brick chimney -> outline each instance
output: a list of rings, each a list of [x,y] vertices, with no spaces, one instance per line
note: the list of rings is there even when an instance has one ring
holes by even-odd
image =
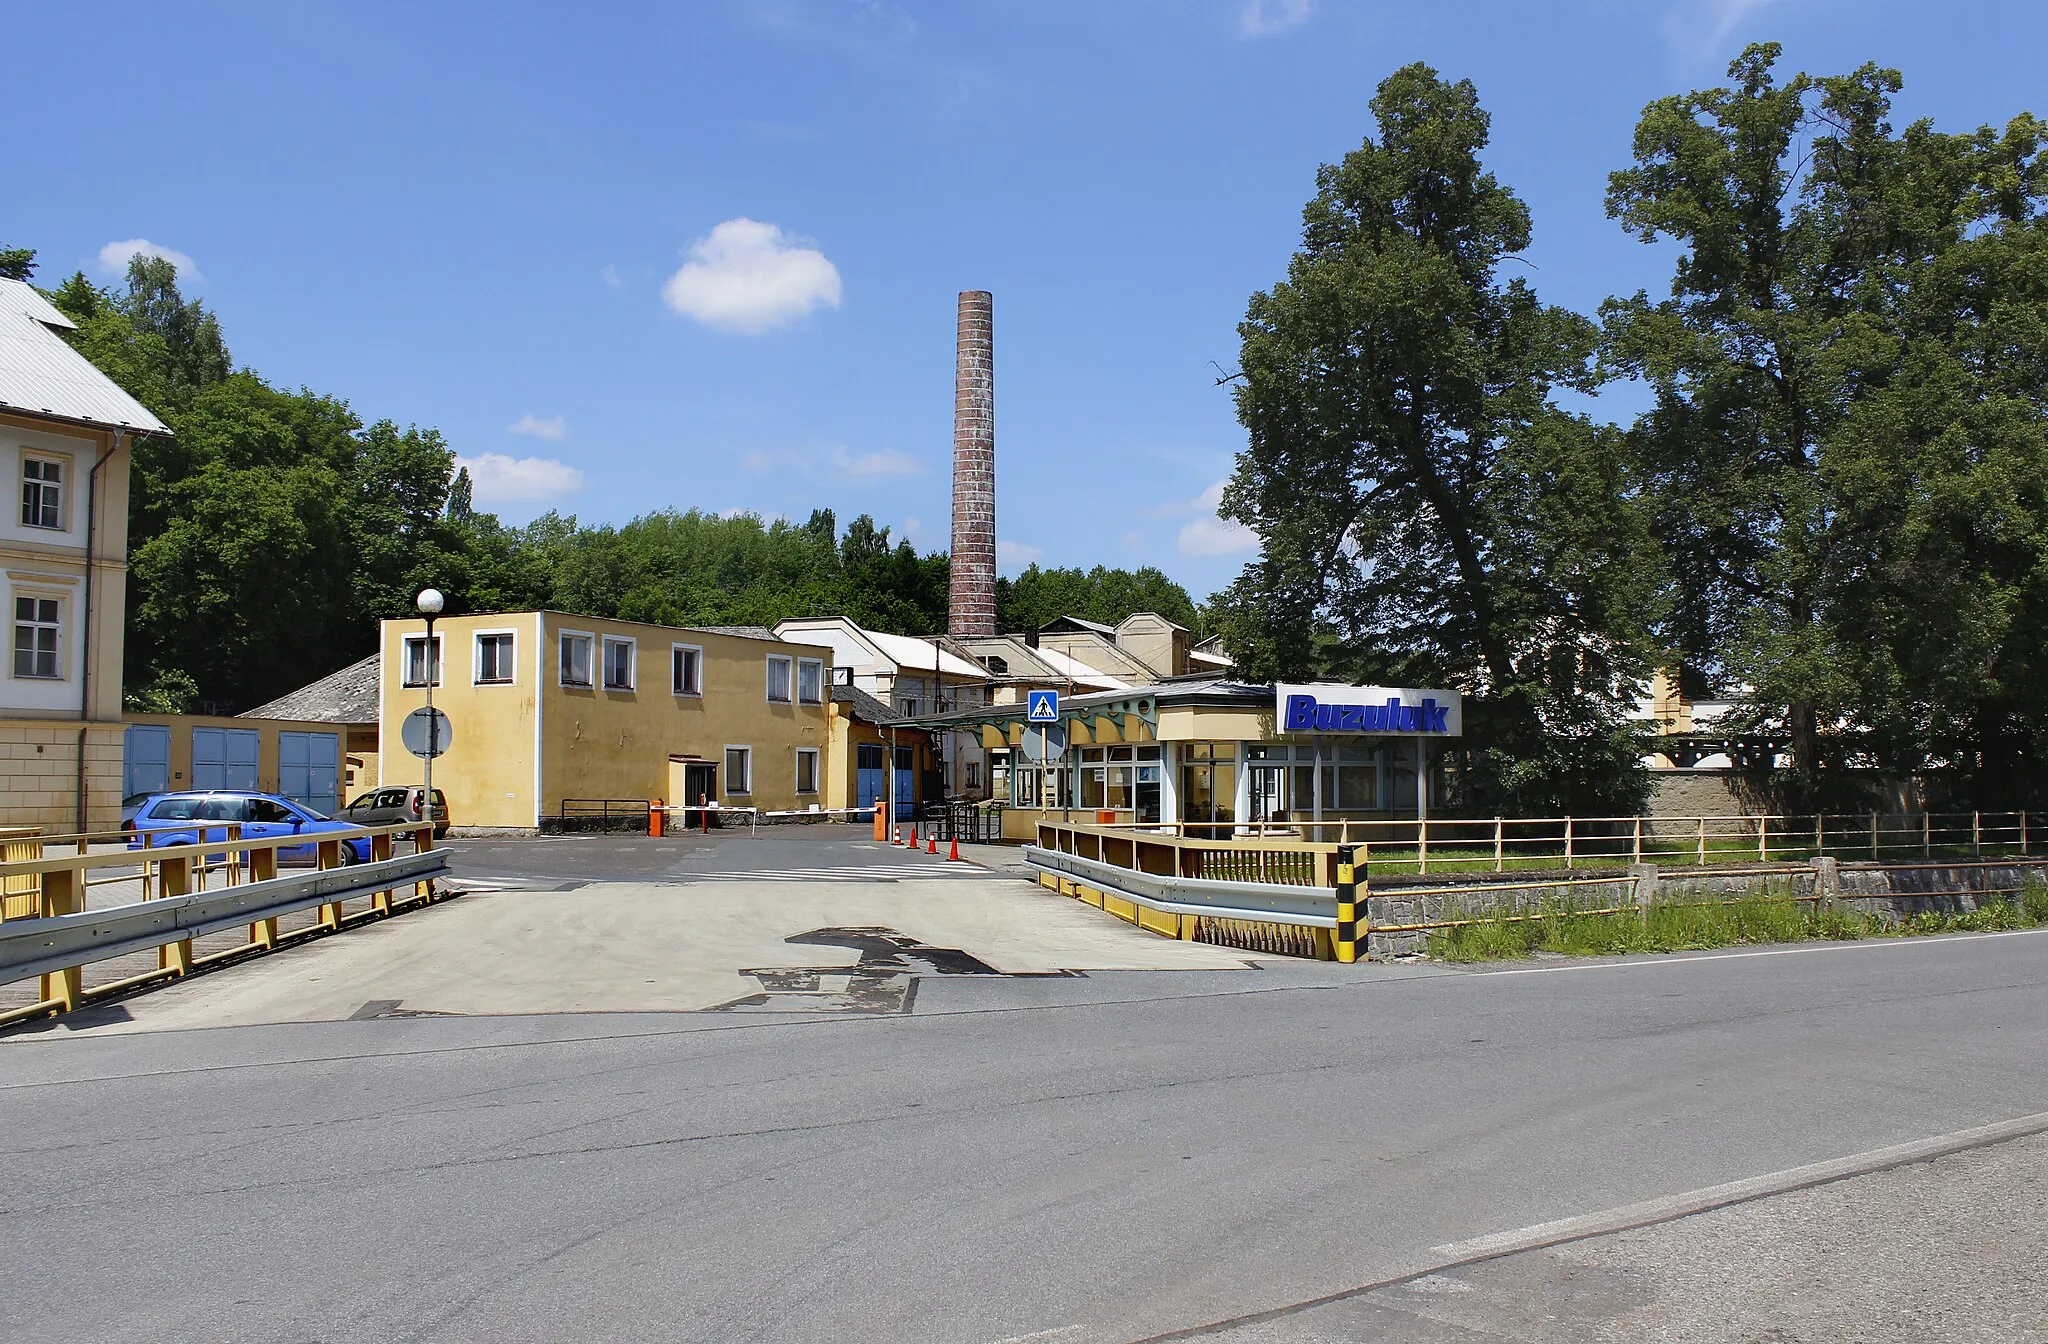
[[[958,295],[954,460],[949,607],[949,633],[963,638],[998,634],[995,605],[995,509],[992,294],[985,291],[964,291]]]

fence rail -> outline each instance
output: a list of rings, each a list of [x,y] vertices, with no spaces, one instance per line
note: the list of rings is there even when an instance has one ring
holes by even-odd
[[[7,896],[0,914],[0,987],[33,978],[37,998],[0,1009],[0,1025],[64,1010],[159,979],[175,978],[229,958],[266,951],[305,934],[333,930],[437,898],[433,881],[447,870],[447,850],[435,849],[431,826],[402,824],[251,838],[229,824],[223,838],[156,846],[147,832],[10,838],[0,877]],[[316,871],[282,877],[277,872],[288,851],[303,851]],[[233,929],[246,929],[246,937],[198,953],[194,943]],[[354,864],[347,840],[369,840],[369,861]],[[303,927],[283,929],[282,919],[318,911]],[[112,904],[92,904],[111,887],[124,887]],[[122,965],[152,950],[154,965]],[[86,984],[87,969],[111,971]],[[395,853],[399,842],[410,842],[412,853]]]
[[[1204,873],[1324,885],[1333,881],[1330,856],[1339,844],[1352,844],[1375,873],[1502,873],[1524,869],[1616,868],[1645,863],[1704,867],[1803,862],[1822,856],[1844,861],[2029,857],[2044,853],[2040,815],[2021,812],[1810,814],[1680,817],[1455,818],[1167,824],[1103,827],[1074,822],[1040,822],[1040,845],[1058,849],[1069,846],[1047,840],[1048,831],[1080,835],[1098,833],[1194,848]]]
[[[1702,868],[1697,849],[1678,863],[1607,858],[1596,862],[1580,851],[1572,868],[1560,863],[1520,871],[1500,866],[1423,878],[1413,862],[1364,865],[1365,843],[1352,844],[1365,939],[1380,951],[1417,950],[1426,935],[1489,921],[1520,922],[1570,916],[1646,916],[1647,910],[1733,905],[1760,896],[1830,909],[1837,898],[1857,901],[1968,901],[2008,898],[2028,888],[2010,886],[2012,868],[2039,874],[2044,860],[2037,845],[2024,857],[2016,840],[2003,856],[1987,850],[1944,857],[1933,843],[1904,857],[1882,851],[1875,865],[1859,852],[1866,869],[1881,870],[1887,892],[1845,888],[1841,858],[1833,853],[1793,852],[1771,842],[1775,828],[1759,826],[1764,838],[1727,857],[1741,860]],[[1040,822],[1037,843],[1023,852],[1042,883],[1159,933],[1256,950],[1328,958],[1331,940],[1327,934],[1303,935],[1300,930],[1329,930],[1337,923],[1337,845],[1280,837],[1214,840],[1079,823]],[[1889,886],[1902,875],[1916,875],[1899,887]]]

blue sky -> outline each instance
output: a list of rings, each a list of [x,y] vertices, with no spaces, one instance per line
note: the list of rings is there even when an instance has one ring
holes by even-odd
[[[517,522],[549,508],[614,522],[657,507],[874,516],[927,549],[946,546],[955,293],[971,287],[996,294],[999,534],[1006,573],[1025,563],[1159,565],[1202,597],[1235,575],[1250,541],[1211,512],[1242,436],[1210,361],[1232,369],[1245,297],[1282,275],[1316,171],[1367,135],[1373,86],[1410,59],[1474,80],[1495,121],[1491,165],[1533,208],[1532,279],[1546,298],[1590,310],[1609,294],[1667,285],[1670,255],[1628,240],[1602,213],[1605,174],[1624,164],[1636,113],[1652,97],[1715,83],[1745,41],[1783,41],[1787,67],[1834,73],[1872,59],[1905,71],[1900,121],[1927,114],[1950,130],[2048,108],[2039,76],[2048,6],[1841,0],[1161,0],[1157,1],[717,0],[654,5],[195,4],[23,6],[10,16],[9,150],[0,239],[41,249],[45,283],[79,268],[105,279],[141,244],[188,259],[188,284],[220,312],[235,357],[278,383],[345,395],[363,416],[438,426],[477,469],[480,503]]]

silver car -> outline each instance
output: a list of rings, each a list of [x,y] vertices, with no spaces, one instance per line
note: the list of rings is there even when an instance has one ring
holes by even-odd
[[[352,801],[337,819],[360,825],[379,825],[422,821],[426,790],[419,786],[381,788],[362,795]],[[449,814],[443,790],[433,789],[432,818],[435,839],[444,838],[449,830]]]

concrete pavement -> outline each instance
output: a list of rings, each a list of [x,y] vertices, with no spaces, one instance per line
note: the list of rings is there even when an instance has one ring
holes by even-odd
[[[387,1015],[696,1011],[720,1007],[777,1011],[904,1011],[925,974],[1048,975],[1116,969],[1244,969],[1251,954],[1147,934],[1009,873],[871,842],[845,827],[810,827],[659,841],[619,837],[455,843],[459,899],[132,997],[113,1010],[89,1010],[62,1020],[61,1030],[164,1030]],[[864,945],[894,933],[909,947],[963,952],[972,964],[937,966],[923,953],[880,965]]]
[[[2038,1171],[2039,1144],[2011,1144],[1929,1166],[1932,1186],[1904,1170],[1518,1259],[1368,1302],[1380,1315],[1346,1317],[1302,1304],[1441,1267],[1441,1246],[2048,1109],[2048,935],[2020,933],[1476,971],[1429,967],[1104,971],[1081,977],[932,976],[909,1014],[702,1014],[399,1018],[121,1034],[15,1036],[0,1045],[0,1105],[9,1120],[0,1197],[16,1247],[0,1335],[63,1340],[727,1340],[1134,1341],[1186,1330],[1257,1340],[1655,1338],[1798,1341],[1856,1337],[1886,1256],[1918,1257],[1912,1309],[1945,1339],[2048,1319],[2036,1281],[2005,1282],[2045,1241],[2041,1201],[2005,1196]],[[1500,1314],[1524,1298],[1545,1304],[1541,1321]]]

